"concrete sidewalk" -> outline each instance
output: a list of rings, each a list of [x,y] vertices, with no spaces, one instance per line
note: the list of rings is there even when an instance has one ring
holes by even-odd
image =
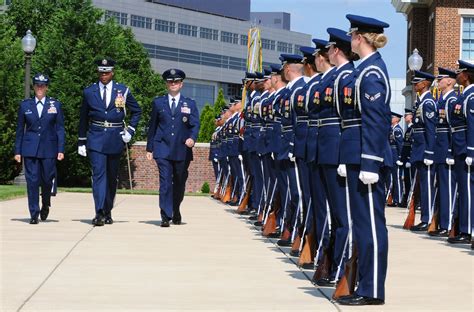
[[[54,199],[49,221],[29,226],[26,198],[0,202],[0,266],[1,294],[0,311],[56,311],[225,310],[244,311],[248,310],[317,311],[473,311],[473,260],[470,246],[452,246],[443,241],[403,231],[401,227],[405,215],[402,209],[387,208],[387,213],[390,243],[386,306],[351,308],[335,305],[328,300],[333,289],[314,287],[308,279],[313,272],[299,270],[288,256],[270,240],[264,239],[246,219],[233,213],[233,209],[205,197],[185,197],[182,207],[184,225],[159,228],[158,196],[118,195],[114,212],[115,224],[97,228],[90,225],[93,214],[92,194],[61,193]]]

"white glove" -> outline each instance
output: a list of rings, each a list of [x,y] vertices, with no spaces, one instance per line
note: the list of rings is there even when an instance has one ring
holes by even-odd
[[[468,166],[471,166],[473,161],[473,158],[471,157],[466,157],[465,162]]]
[[[275,159],[275,157],[273,151],[271,154],[271,157],[274,161]]]
[[[289,159],[291,162],[295,162],[295,158],[293,154],[293,153],[290,152],[288,155]]]
[[[218,159],[217,158],[213,158],[213,160],[216,164],[218,161]]]
[[[84,157],[88,156],[87,155],[86,145],[81,145],[79,146],[78,147],[78,154]]]
[[[337,172],[339,176],[343,177],[347,177],[347,173],[346,166],[345,164],[340,164],[337,169]]]
[[[238,158],[241,162],[243,159],[242,155],[240,154],[239,153]]]
[[[446,158],[446,164],[449,165],[453,165],[455,164],[455,160],[451,158]]]
[[[226,160],[229,161],[229,157],[227,156],[226,155]]]
[[[409,162],[408,161],[405,165],[406,168],[411,168],[411,163]]]
[[[122,135],[122,139],[124,143],[126,143],[130,142],[130,141],[132,137],[130,133],[126,130],[124,130],[119,133]]]
[[[359,179],[365,184],[372,184],[377,183],[379,179],[379,175],[376,173],[365,171],[361,171],[359,175]]]
[[[433,160],[425,159],[423,160],[425,161],[423,161],[425,165],[429,166],[433,164]]]
[[[396,163],[397,166],[403,166],[403,162],[402,162],[399,160],[397,160]]]

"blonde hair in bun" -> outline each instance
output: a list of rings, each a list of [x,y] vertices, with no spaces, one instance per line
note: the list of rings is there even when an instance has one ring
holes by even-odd
[[[382,48],[383,47],[387,44],[388,40],[388,39],[385,34],[381,33],[361,33],[361,35],[365,38],[369,45],[370,45],[376,49]]]

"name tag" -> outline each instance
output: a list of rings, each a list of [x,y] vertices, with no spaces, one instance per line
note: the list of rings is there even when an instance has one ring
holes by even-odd
[[[26,114],[30,114],[34,113],[30,110],[29,110],[24,113]]]
[[[188,114],[190,114],[191,111],[189,107],[182,107],[181,109],[181,113]]]

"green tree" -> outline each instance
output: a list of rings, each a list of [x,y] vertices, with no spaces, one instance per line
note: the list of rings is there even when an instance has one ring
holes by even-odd
[[[90,184],[90,171],[87,159],[77,155],[77,139],[79,116],[83,89],[98,80],[94,60],[107,56],[115,59],[117,63],[115,70],[114,80],[126,84],[140,104],[144,112],[134,139],[143,139],[151,110],[151,102],[154,97],[165,93],[165,86],[160,75],[153,72],[147,53],[141,43],[134,39],[132,31],[121,27],[113,19],[103,22],[103,11],[93,6],[90,0],[19,0],[12,3],[6,13],[6,22],[16,27],[16,37],[21,38],[27,29],[31,29],[37,38],[37,48],[32,60],[34,72],[45,72],[50,78],[49,95],[61,101],[64,106],[66,134],[66,159],[58,166],[60,182],[67,185]],[[8,106],[16,106],[19,98],[12,102]]]
[[[198,138],[198,142],[210,142],[213,131],[214,133],[215,127],[214,121],[216,115],[220,114],[221,111],[226,104],[222,89],[219,89],[218,95],[216,101],[213,106],[206,104],[201,113],[200,118],[200,130]]]

